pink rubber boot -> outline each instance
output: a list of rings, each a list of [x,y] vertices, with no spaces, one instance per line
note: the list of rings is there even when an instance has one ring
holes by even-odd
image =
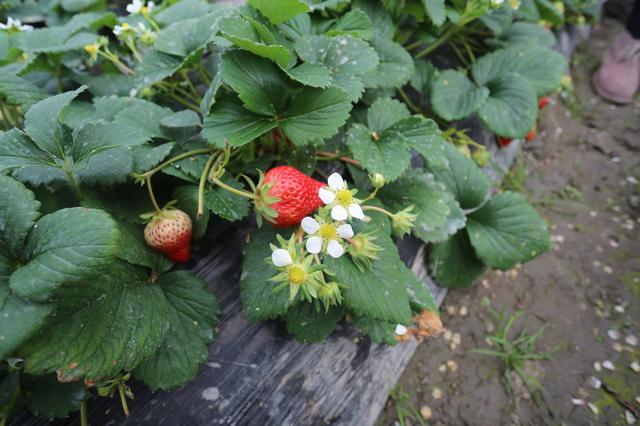
[[[616,103],[625,104],[631,103],[636,92],[640,85],[640,40],[633,38],[629,32],[625,30],[619,35],[611,46],[604,52],[601,65],[599,69],[593,77],[593,82],[596,92],[605,99]]]

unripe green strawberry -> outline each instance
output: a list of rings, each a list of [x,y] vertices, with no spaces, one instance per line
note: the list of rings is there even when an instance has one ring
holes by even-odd
[[[188,261],[190,254],[190,246],[192,234],[192,222],[190,216],[181,210],[175,209],[167,209],[153,216],[145,228],[144,233],[145,239],[148,245],[154,249],[162,253],[171,260],[179,263],[183,263]]]

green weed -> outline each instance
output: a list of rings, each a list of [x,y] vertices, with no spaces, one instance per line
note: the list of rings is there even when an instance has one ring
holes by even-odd
[[[393,400],[396,413],[396,417],[397,421],[400,426],[405,426],[406,420],[410,420],[414,424],[418,424],[422,426],[426,425],[420,414],[419,410],[411,402],[410,396],[401,385],[397,385],[390,391],[389,397]]]

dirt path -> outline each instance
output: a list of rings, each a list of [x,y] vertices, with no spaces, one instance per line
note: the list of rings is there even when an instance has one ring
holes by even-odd
[[[601,52],[622,26],[606,19],[577,50],[572,66],[577,105],[556,103],[544,110],[538,140],[527,147],[523,164],[512,173],[511,185],[521,188],[551,225],[555,249],[523,267],[504,273],[491,273],[470,289],[453,291],[446,297],[442,317],[450,333],[421,345],[399,383],[394,396],[379,421],[379,425],[393,425],[399,414],[421,411],[434,425],[555,425],[628,424],[640,410],[640,372],[634,372],[630,364],[640,362],[640,347],[637,342],[640,331],[640,164],[640,100],[631,106],[617,107],[603,102],[591,90],[590,77],[599,60]],[[472,352],[476,348],[491,349],[485,339],[501,329],[486,308],[487,304],[509,316],[519,310],[527,311],[513,326],[512,337],[524,327],[532,334],[546,324],[547,328],[535,346],[537,352],[552,351],[559,343],[564,345],[551,360],[527,363],[525,370],[539,381],[544,389],[537,398],[528,391],[517,374],[511,374],[514,397],[508,395],[502,375],[504,368],[500,359]],[[421,424],[409,418],[404,424]],[[522,180],[526,168],[526,183]]]

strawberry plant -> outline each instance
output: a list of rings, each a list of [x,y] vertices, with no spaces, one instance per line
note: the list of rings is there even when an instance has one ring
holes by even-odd
[[[198,0],[134,1],[127,5],[97,0],[38,2],[9,1],[1,7],[0,55],[0,422],[22,407],[48,419],[81,409],[84,423],[88,397],[119,394],[125,412],[131,377],[155,389],[174,389],[193,379],[208,356],[207,344],[213,342],[218,306],[202,279],[182,267],[214,240],[223,220],[247,235],[240,288],[244,314],[250,321],[283,320],[292,336],[303,342],[322,342],[343,319],[353,324],[374,341],[391,344],[436,333],[442,328],[432,295],[401,260],[395,243],[410,234],[431,246],[425,261],[438,284],[453,287],[468,286],[488,268],[505,270],[536,257],[550,247],[545,223],[520,194],[498,191],[480,166],[491,167],[490,147],[474,141],[459,120],[476,118],[505,143],[534,132],[540,100],[559,85],[566,63],[553,49],[552,32],[527,20],[513,2],[472,1],[252,0],[237,8]]]

